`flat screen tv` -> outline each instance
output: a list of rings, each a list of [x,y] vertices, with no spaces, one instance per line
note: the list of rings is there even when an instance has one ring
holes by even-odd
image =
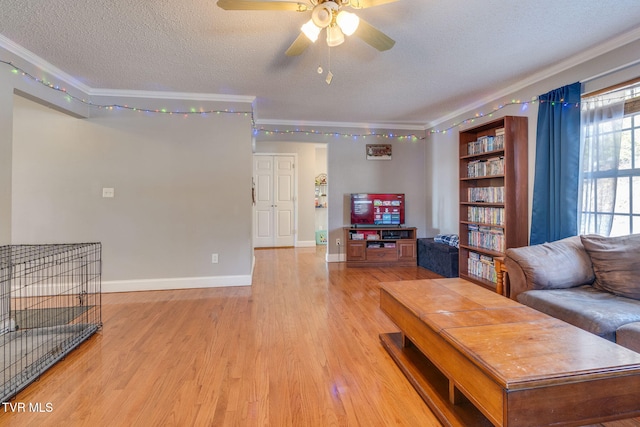
[[[402,225],[405,223],[405,194],[389,194],[353,193],[351,196],[351,225],[358,225],[385,226]]]

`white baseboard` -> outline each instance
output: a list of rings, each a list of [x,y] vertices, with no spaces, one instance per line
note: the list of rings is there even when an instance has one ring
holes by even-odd
[[[326,262],[345,262],[346,260],[346,254],[331,254],[327,253],[326,256]]]
[[[295,247],[315,247],[316,245],[315,239],[311,241],[296,241]]]
[[[128,292],[160,290],[168,290],[202,288],[227,287],[242,286],[251,286],[252,282],[252,277],[249,275],[245,276],[223,276],[201,277],[176,278],[158,279],[132,280],[106,281],[102,281],[102,293]]]

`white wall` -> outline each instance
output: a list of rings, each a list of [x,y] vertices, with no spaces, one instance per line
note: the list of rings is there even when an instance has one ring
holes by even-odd
[[[426,213],[427,223],[425,227],[425,236],[432,237],[439,233],[448,234],[458,234],[459,173],[457,131],[455,136],[449,133],[445,135],[439,134],[429,136],[425,142],[426,160],[426,186],[427,191],[426,200]]]
[[[350,193],[405,193],[406,205],[405,218],[406,226],[418,227],[418,237],[424,237],[427,231],[426,200],[427,167],[425,161],[425,141],[394,140],[390,139],[379,141],[367,139],[353,140],[341,140],[328,143],[328,174],[330,181],[328,202],[329,210],[329,250],[328,259],[333,262],[344,258],[344,250],[336,245],[336,238],[344,239],[343,227],[350,225]],[[392,143],[392,160],[367,160],[365,151],[367,143]]]
[[[12,204],[11,200],[12,190],[12,175],[13,161],[12,157],[13,143],[13,107],[14,93],[18,92],[26,96],[39,99],[42,103],[76,117],[86,117],[88,113],[88,107],[80,103],[69,101],[67,95],[77,96],[82,99],[85,94],[73,87],[50,76],[16,55],[0,47],[3,61],[8,61],[12,64],[33,75],[44,77],[48,76],[51,84],[67,87],[66,93],[55,91],[49,87],[28,77],[23,76],[21,72],[14,72],[12,67],[6,64],[0,64],[0,245],[12,244],[12,232],[11,228],[12,214]]]
[[[150,98],[126,98],[119,95],[89,96],[83,85],[50,64],[40,61],[46,72],[16,54],[0,48],[3,59],[65,91],[58,91],[4,64],[0,64],[0,244],[102,241],[103,245],[103,291],[115,291],[250,284],[253,258],[251,243],[251,157],[252,123],[249,114],[200,114],[191,115],[147,114],[124,109],[96,108],[101,104],[119,104],[154,109],[160,105],[171,111],[188,111],[192,108],[205,111],[251,111],[252,97],[239,97],[233,101],[166,99],[156,94]],[[103,187],[115,187],[116,197],[108,200],[101,197]],[[219,264],[211,264],[211,253],[219,253]]]
[[[322,174],[327,174],[327,149],[326,144],[317,144],[315,149],[316,151],[315,176]],[[324,208],[315,208],[315,230],[318,231],[322,230],[326,231],[328,228],[328,209]],[[327,193],[329,190],[331,185],[327,185]],[[326,199],[322,200],[326,203]]]
[[[251,121],[243,115],[195,115],[190,117],[122,111],[105,111],[89,119],[78,119],[14,95],[13,128],[12,243],[49,243],[99,241],[103,243],[103,276],[106,291],[249,284],[252,266],[251,229]],[[115,198],[102,198],[103,187],[115,188]],[[219,264],[211,264],[211,253],[219,253]]]
[[[11,244],[11,185],[12,163],[13,96],[13,87],[10,83],[9,79],[0,78],[0,245]]]

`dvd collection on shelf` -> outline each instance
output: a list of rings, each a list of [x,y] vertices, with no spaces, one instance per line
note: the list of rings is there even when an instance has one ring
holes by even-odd
[[[482,255],[476,252],[469,252],[468,259],[468,274],[479,277],[494,283],[497,283],[497,277],[493,257],[486,255]]]
[[[466,199],[470,202],[483,203],[504,203],[504,186],[499,187],[471,187],[467,189],[468,198]]]
[[[473,222],[496,225],[504,226],[504,208],[469,206],[468,209],[468,221]]]
[[[496,151],[504,149],[504,135],[505,131],[503,127],[495,131],[496,136],[483,136],[479,138],[475,141],[468,143],[468,154],[473,155],[480,154],[491,151]]]
[[[502,253],[505,249],[505,241],[503,229],[477,224],[468,224],[468,243],[472,246]],[[480,159],[467,162],[467,177],[472,178],[496,176],[504,175],[504,156],[498,156],[485,159]],[[470,251],[468,255],[468,274],[496,283],[497,277],[492,256]],[[470,206],[468,210],[468,221],[501,226],[504,225],[504,207],[492,207]],[[476,141],[468,143],[468,155],[475,155],[504,149],[504,129],[498,129],[495,136],[482,136]],[[504,186],[492,187],[468,187],[468,201],[476,203],[504,203]]]
[[[468,241],[469,245],[498,252],[505,252],[505,241],[503,229],[489,226],[484,226],[473,224],[468,224]]]
[[[467,176],[470,178],[474,178],[490,176],[498,176],[504,174],[504,157],[495,157],[487,159],[477,160],[469,162],[467,166],[468,171]]]

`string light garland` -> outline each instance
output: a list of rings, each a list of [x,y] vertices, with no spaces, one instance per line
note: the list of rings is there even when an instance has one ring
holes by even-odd
[[[271,135],[290,135],[299,134],[348,138],[354,139],[379,138],[416,141],[425,139],[424,135],[399,135],[392,133],[378,133],[376,132],[358,133],[327,132],[315,130],[303,130],[299,129],[291,130],[271,130],[263,127],[258,128],[255,123],[253,110],[249,111],[237,111],[228,109],[220,110],[206,110],[194,108],[187,110],[171,110],[164,108],[141,108],[123,104],[96,104],[83,98],[74,95],[68,92],[66,88],[60,86],[37,77],[33,75],[9,61],[0,59],[0,63],[7,65],[11,68],[11,72],[16,75],[20,74],[24,77],[40,84],[52,90],[57,91],[62,93],[68,101],[75,101],[92,108],[108,110],[125,110],[137,112],[157,114],[180,115],[186,117],[192,115],[211,115],[230,114],[243,115],[251,118],[252,127],[254,135],[260,134]]]
[[[534,96],[529,101],[515,100],[515,99],[500,105],[487,113],[477,113],[472,117],[467,118],[461,121],[456,122],[444,129],[439,130],[435,129],[430,130],[430,134],[438,134],[440,133],[445,134],[455,128],[469,124],[471,124],[480,119],[493,117],[499,111],[510,106],[520,106],[523,111],[527,109],[530,104],[550,102],[553,106],[557,103],[561,104],[565,107],[573,107],[580,108],[580,102],[572,103],[564,102],[564,100],[556,101],[551,101],[539,100],[537,96]]]
[[[43,79],[40,79],[9,61],[0,60],[0,62],[12,67],[11,73],[15,74],[19,74],[33,81],[41,84],[50,89],[63,93],[68,101],[73,100],[90,107],[108,110],[127,110],[146,113],[151,113],[175,115],[185,115],[183,116],[193,115],[232,114],[250,116],[253,124],[253,111],[237,111],[232,109],[216,110],[207,110],[192,108],[188,110],[171,110],[164,108],[140,108],[131,106],[124,104],[96,104],[69,93],[66,88],[54,84]]]
[[[363,133],[331,132],[315,130],[291,129],[282,130],[261,128],[259,129],[254,129],[254,134],[263,133],[266,135],[288,135],[303,134],[307,136],[313,135],[324,136],[357,140],[357,139],[376,138],[396,139],[402,141],[410,141],[414,142],[425,139],[424,135],[411,134],[403,135],[399,135],[392,133],[383,133],[373,132]]]
[[[426,139],[426,135],[411,134],[401,135],[394,133],[370,132],[358,133],[296,129],[285,129],[285,130],[258,128],[255,123],[253,109],[249,111],[236,111],[231,109],[217,110],[206,110],[194,108],[187,110],[171,110],[164,108],[140,108],[127,105],[115,104],[96,104],[69,93],[65,88],[42,79],[36,77],[9,61],[0,60],[0,63],[10,66],[12,74],[19,74],[50,89],[63,93],[68,101],[75,101],[93,108],[109,110],[127,110],[137,112],[158,114],[179,115],[186,117],[192,115],[213,115],[230,114],[243,115],[251,118],[252,127],[254,135],[263,134],[268,136],[275,135],[297,135],[331,137],[355,140],[370,138],[380,138],[414,142]],[[512,106],[520,106],[525,111],[530,104],[549,102],[556,103],[556,101],[545,101],[534,97],[530,100],[524,101],[515,99],[500,105],[487,113],[477,113],[473,116],[454,123],[443,129],[430,129],[429,134],[445,134],[458,127],[473,123],[477,120],[492,117],[502,109]],[[580,108],[580,103],[567,103],[561,100],[562,105]]]

